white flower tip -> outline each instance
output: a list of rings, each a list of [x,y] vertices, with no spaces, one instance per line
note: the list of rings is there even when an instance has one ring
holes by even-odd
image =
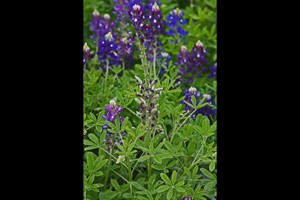
[[[104,14],[104,19],[106,20],[110,19],[110,15],[108,14]]]
[[[175,14],[175,15],[180,16],[181,16],[182,11],[177,8],[174,10]]]
[[[169,54],[167,52],[163,52],[161,53],[163,57],[164,58],[168,57]]]
[[[187,47],[185,46],[181,46],[181,51],[185,52],[186,50],[187,52]]]
[[[111,106],[115,106],[116,104],[117,103],[113,100],[111,100],[110,103]]]
[[[194,87],[190,87],[189,90],[190,93],[193,93],[197,91],[198,90]]]
[[[100,16],[100,13],[95,9],[93,13],[94,16]]]
[[[199,46],[203,47],[203,44],[199,39],[196,44],[197,47],[201,47]]]
[[[152,7],[152,11],[159,11],[160,10],[159,7],[156,2],[155,2],[153,6]]]
[[[203,94],[203,97],[209,100],[211,99],[211,95],[209,94]]]
[[[106,34],[105,37],[106,40],[111,41],[113,38],[112,34],[110,33],[112,32],[110,32]]]
[[[86,41],[83,47],[84,52],[85,51],[90,50],[90,49],[87,44]]]
[[[125,160],[125,156],[124,155],[120,155],[117,160],[116,163],[117,164],[124,161]]]
[[[133,6],[133,10],[136,11],[138,9],[139,11],[140,7],[140,6],[136,4]]]

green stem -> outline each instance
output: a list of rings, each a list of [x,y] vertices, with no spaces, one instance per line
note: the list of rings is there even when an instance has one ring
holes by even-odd
[[[111,155],[113,154],[114,140],[114,136],[115,136],[113,133],[112,145],[110,150],[110,154],[108,155],[110,155],[110,159],[109,160],[107,172],[105,180],[105,185],[104,183],[105,190],[106,192],[106,187],[110,170],[112,160],[111,156],[112,157]]]
[[[106,89],[107,83],[107,79],[109,67],[109,60],[108,56],[106,60],[107,64],[106,69],[105,84],[105,87],[104,92]]]
[[[96,50],[94,54],[95,55],[93,67],[95,70],[95,67],[97,58],[96,54],[97,56],[98,47],[99,43],[98,45],[98,38],[97,36],[96,43]]]
[[[149,165],[148,172],[148,179],[150,179],[151,175],[152,168],[151,167],[151,157],[149,157],[148,162],[148,167]]]
[[[129,156],[127,156],[127,163],[128,167],[129,179],[130,184],[132,181],[132,176],[131,165]]]
[[[125,65],[124,56],[123,59],[122,63],[123,67],[123,76],[125,73]]]
[[[156,40],[154,45],[155,45],[153,56],[153,67],[154,79],[156,79]]]
[[[174,137],[174,136],[181,127],[186,121],[188,119],[193,115],[196,110],[196,109],[188,116],[190,117],[187,117],[184,121],[178,128],[174,133],[174,135],[173,133],[170,141],[170,143],[172,143],[172,141]]]

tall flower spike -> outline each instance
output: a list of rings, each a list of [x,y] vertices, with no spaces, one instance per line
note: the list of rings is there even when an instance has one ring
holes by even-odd
[[[83,64],[86,64],[88,61],[89,60],[93,58],[95,56],[92,54],[90,54],[90,49],[87,44],[86,42],[83,47]]]

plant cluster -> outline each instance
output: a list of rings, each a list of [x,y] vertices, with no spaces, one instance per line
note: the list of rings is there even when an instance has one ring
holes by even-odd
[[[83,167],[83,200],[119,200],[123,199],[146,200],[191,200],[206,199],[215,200],[217,196],[217,73],[215,21],[216,23],[216,1],[210,0],[199,1],[195,0],[187,1],[183,4],[176,0],[84,0],[84,30],[83,63],[84,89],[83,142],[84,146]]]

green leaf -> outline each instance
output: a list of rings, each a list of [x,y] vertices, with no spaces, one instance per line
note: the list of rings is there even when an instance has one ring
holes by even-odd
[[[174,188],[179,192],[181,193],[186,191],[184,188],[175,186]]]
[[[163,180],[166,184],[171,186],[172,184],[170,180],[166,174],[161,173],[160,175]]]
[[[118,129],[116,130],[120,130],[120,121],[118,120],[120,120],[118,115],[117,115],[114,121],[115,121],[116,126]]]
[[[184,170],[187,175],[191,178],[192,178],[189,170],[187,167],[184,167]]]
[[[107,124],[116,131],[118,131],[118,129],[112,122],[108,121],[106,121]]]
[[[132,185],[136,188],[140,190],[144,190],[144,189],[140,184],[136,182],[132,182]]]
[[[171,176],[172,180],[173,186],[175,184],[177,177],[177,172],[174,170],[172,174],[172,178]]]
[[[173,188],[172,188],[168,191],[167,196],[167,200],[171,199],[173,194]]]
[[[204,168],[202,168],[200,169],[203,174],[208,177],[212,179],[216,179],[215,178],[209,171]]]
[[[90,170],[94,169],[94,158],[91,152],[87,152],[87,163]]]
[[[121,188],[117,181],[113,179],[111,179],[111,183],[113,186],[117,191],[121,191]]]
[[[94,170],[97,171],[109,160],[107,159],[101,161],[95,166]]]
[[[154,151],[153,154],[157,153],[161,148],[163,145],[163,143],[160,143]]]
[[[128,122],[129,118],[130,117],[126,117],[123,121],[121,128],[122,130],[125,129],[126,126]]]
[[[90,145],[92,146],[99,147],[95,145],[96,144],[88,140],[84,139],[84,143],[82,144],[86,145]]]
[[[209,166],[209,170],[212,172],[215,168],[215,162],[212,162]]]
[[[178,182],[175,186],[179,187],[180,186],[184,185],[184,183],[185,182],[182,181]]]
[[[119,100],[119,102],[120,100],[123,106],[125,105],[125,102],[124,102],[122,94],[118,91],[116,93],[117,97]]]
[[[170,154],[165,153],[163,154],[157,154],[157,157],[158,155],[161,159],[172,158],[174,157]]]
[[[140,157],[138,161],[140,162],[144,162],[145,160],[149,159],[149,156],[147,155],[143,155],[145,156]]]
[[[93,134],[89,134],[88,136],[92,141],[98,145],[99,145],[99,141],[97,137]]]
[[[208,190],[212,188],[216,185],[216,181],[212,181],[208,183],[204,186],[204,190]]]
[[[163,163],[162,162],[162,159],[158,156],[155,155],[154,157],[154,161],[159,164]]]
[[[164,144],[165,147],[171,152],[173,152],[173,149],[171,143],[169,141],[165,141]]]
[[[161,186],[156,189],[157,194],[158,193],[161,193],[165,191],[170,188],[170,186],[164,185]]]
[[[196,106],[196,99],[194,95],[192,97],[192,102],[194,106],[195,108]]]
[[[153,198],[149,190],[145,189],[146,194],[149,199],[152,200],[153,200]]]
[[[122,152],[126,152],[123,146],[121,145],[117,142],[115,143]]]
[[[92,185],[95,177],[93,174],[89,179],[88,182],[89,185]]]
[[[142,196],[138,195],[137,198],[137,199],[142,200],[148,200],[148,199]]]
[[[100,141],[100,143],[101,145],[106,138],[106,134],[107,136],[106,131],[105,129],[101,134]]]
[[[198,166],[196,166],[193,170],[192,177],[194,177],[198,171]]]
[[[101,125],[96,125],[95,128],[99,133],[101,133],[103,129]]]
[[[127,199],[132,198],[134,197],[129,193],[125,193],[124,192],[123,197]],[[101,200],[100,198],[99,200]]]

